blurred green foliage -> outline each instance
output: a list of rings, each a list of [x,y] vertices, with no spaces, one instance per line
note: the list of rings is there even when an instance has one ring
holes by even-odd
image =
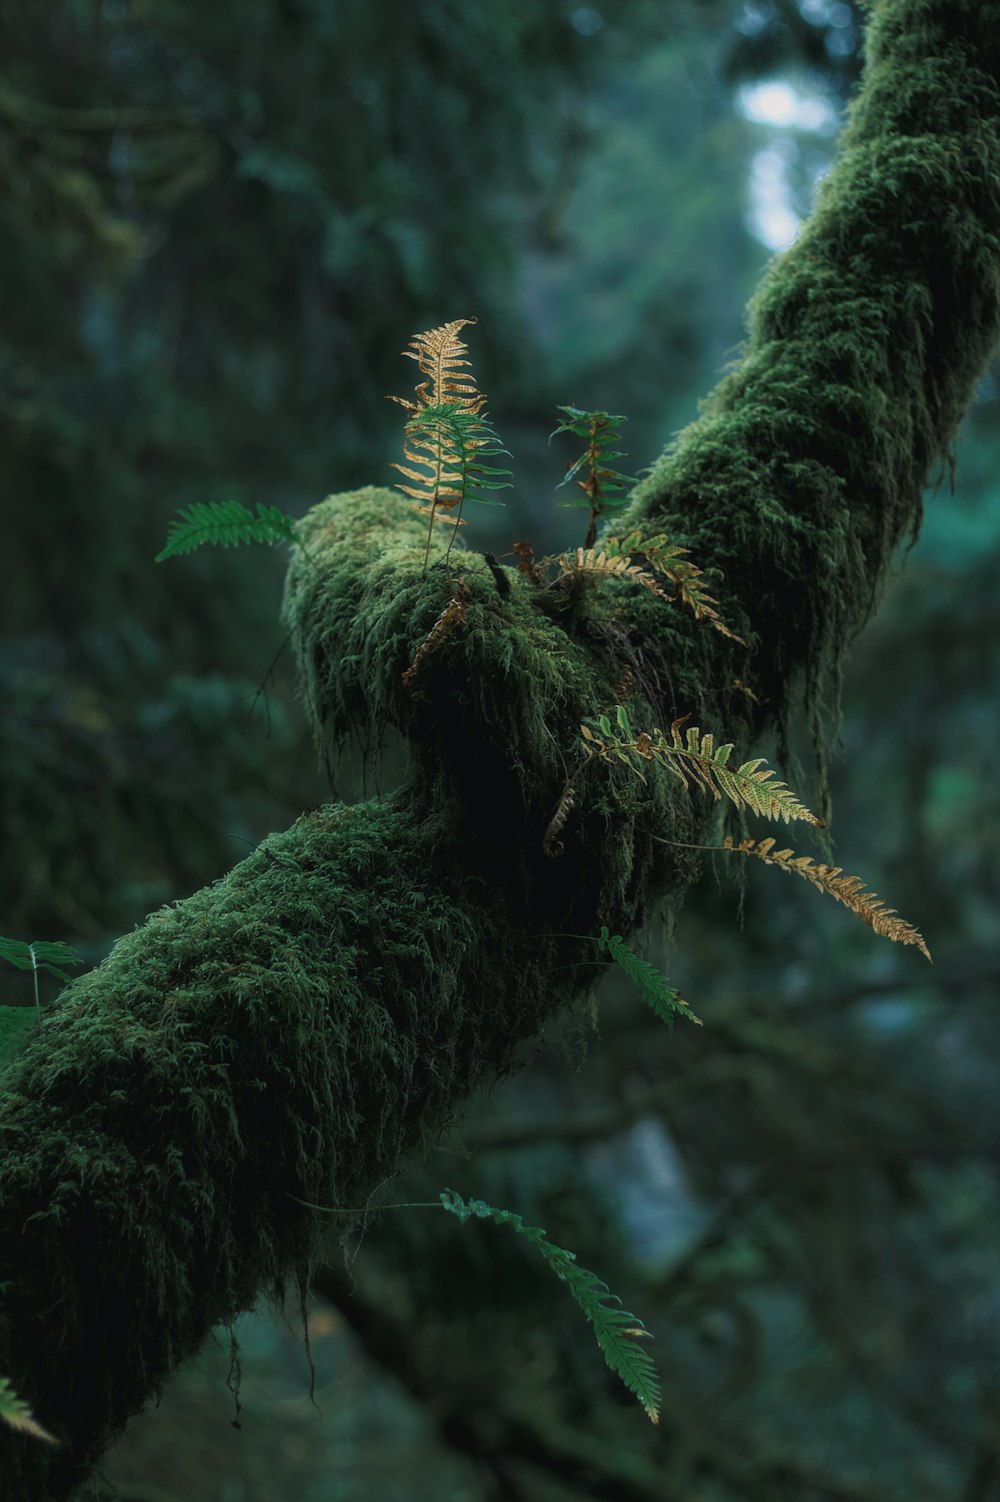
[[[153,568],[171,514],[183,505],[230,498],[301,512],[328,491],[388,478],[401,433],[384,393],[399,387],[399,353],[414,330],[476,313],[476,375],[514,457],[518,492],[469,539],[502,555],[521,536],[544,552],[576,544],[554,494],[560,471],[545,443],[558,402],[628,412],[630,464],[649,463],[737,347],[743,304],[766,253],[747,230],[751,158],[769,132],[736,108],[740,85],[781,74],[839,107],[857,74],[858,9],[835,0],[636,0],[624,7],[444,0],[403,7],[348,0],[246,0],[236,9],[161,0],[12,0],[0,6],[0,426],[5,547],[0,553],[0,931],[72,940],[90,962],[147,910],[213,878],[263,835],[324,795],[279,651],[280,555],[202,553]],[[1000,687],[1000,396],[989,376],[916,546],[854,652],[833,786],[835,855],[926,933],[934,970],[777,871],[750,871],[742,898],[723,857],[691,899],[672,954],[651,953],[705,1022],[670,1036],[613,977],[601,992],[598,1045],[584,1008],[484,1102],[437,1158],[385,1192],[389,1201],[432,1199],[445,1182],[523,1215],[606,1279],[652,1330],[665,1393],[662,1432],[652,1433],[596,1357],[591,1333],[527,1248],[424,1211],[392,1212],[319,1281],[313,1336],[320,1413],[311,1408],[300,1338],[276,1320],[244,1323],[244,1430],[231,1431],[225,1336],[128,1435],[111,1465],[124,1502],[422,1501],[696,1498],[701,1502],[993,1502],[1000,1497],[997,1024],[997,782],[990,773]],[[805,132],[788,178],[799,213],[830,138]],[[13,973],[2,1001],[27,1001],[26,978]]]

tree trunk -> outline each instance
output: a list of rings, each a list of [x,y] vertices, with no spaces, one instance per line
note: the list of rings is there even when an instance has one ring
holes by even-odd
[[[644,785],[626,768],[593,761],[578,778],[559,856],[543,852],[543,836],[569,774],[580,765],[579,721],[610,708],[624,666],[633,669],[632,725],[649,730],[681,714],[743,751],[768,725],[782,730],[800,684],[816,731],[846,646],[871,610],[894,546],[919,525],[922,488],[947,451],[1000,332],[1000,0],[885,0],[873,9],[864,82],[816,209],[793,249],[773,262],[751,306],[748,347],[695,422],[656,464],[614,533],[666,531],[716,576],[720,612],[749,648],[629,582],[576,576],[546,590],[513,573],[509,596],[458,547],[422,571],[423,526],[393,492],[371,489],[327,499],[307,517],[285,598],[309,717],[324,755],[353,734],[394,725],[410,743],[414,768],[407,786],[384,801],[322,807],[267,841],[220,882],[153,916],[65,994],[4,1076],[0,1368],[60,1443],[0,1431],[0,1494],[14,1502],[68,1498],[125,1424],[219,1325],[291,1282],[303,1294],[331,1223],[299,1203],[363,1207],[409,1155],[435,1140],[473,1090],[512,1067],[518,1045],[593,983],[597,944],[562,935],[634,930],[662,900],[675,903],[696,871],[693,857],[656,839],[696,840],[707,809],[655,768]],[[460,581],[468,591],[467,620],[423,660],[409,692],[401,676]]]

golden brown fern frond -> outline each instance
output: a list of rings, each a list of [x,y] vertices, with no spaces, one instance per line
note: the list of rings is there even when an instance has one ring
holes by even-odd
[[[665,599],[671,599],[662,589],[652,574],[632,562],[628,555],[614,555],[592,548],[586,549],[578,547],[572,562],[564,554],[559,557],[558,562],[564,574],[579,572],[595,573],[629,579],[649,589],[655,594]]]
[[[765,863],[800,876],[850,909],[878,934],[900,943],[916,946],[931,963],[931,956],[924,939],[916,928],[902,919],[872,892],[866,890],[860,878],[843,874],[842,869],[815,862],[809,856],[796,856],[791,849],[774,850],[776,842],[772,837],[757,841],[745,839],[736,844],[727,836],[722,849],[756,857]]]
[[[687,560],[676,563],[664,571],[677,587],[678,598],[693,611],[696,620],[707,620],[713,628],[729,638],[745,646],[746,642],[723,622],[714,608],[719,602],[708,593],[704,583],[700,582],[703,578],[703,571]]]
[[[396,488],[420,503],[414,509],[424,514],[432,514],[439,506],[443,513],[460,504],[463,498],[464,475],[448,463],[453,459],[453,448],[448,444],[445,423],[424,425],[408,423],[404,432],[403,449],[405,464],[391,462],[391,466],[416,483],[410,486],[396,481]],[[441,519],[461,524],[456,518],[443,515]],[[426,472],[416,469],[421,464]]]
[[[703,582],[703,571],[684,557],[690,550],[672,542],[666,534],[657,534],[644,538],[640,531],[634,531],[618,539],[610,539],[604,547],[611,556],[643,555],[654,571],[668,578],[675,587],[676,594],[666,598],[677,599],[693,611],[696,620],[705,620],[722,634],[743,645],[745,641],[725,625],[714,608],[719,602],[709,594]]]
[[[478,391],[470,372],[467,346],[459,337],[459,331],[477,320],[468,317],[416,334],[403,354],[416,361],[424,379],[415,386],[415,400],[389,397],[408,412],[404,440],[404,463],[391,463],[411,484],[397,482],[397,488],[417,503],[413,509],[430,518],[423,564],[427,567],[435,519],[462,526],[461,511],[466,500],[487,500],[483,493],[508,487],[511,473],[488,462],[505,453],[485,411],[486,397]]]
[[[802,820],[819,828],[826,824],[801,803],[785,783],[774,780],[775,774],[762,758],[754,758],[733,769],[728,764],[733,748],[731,743],[715,748],[712,733],[701,734],[697,727],[689,728],[682,739],[680,731],[688,716],[683,716],[671,726],[671,746],[667,744],[661,732],[654,732],[654,749],[665,756],[670,767],[688,788],[693,783],[704,788],[717,800],[724,794],[738,809],[745,809],[773,820]]]
[[[478,413],[485,406],[486,397],[479,392],[469,372],[472,363],[467,359],[468,347],[458,336],[458,331],[467,326],[476,324],[477,318],[456,319],[444,325],[414,335],[410,342],[410,347],[401,353],[415,361],[424,380],[415,387],[416,402],[394,396],[389,397],[414,415],[423,407],[459,402],[463,409]]]
[[[803,820],[821,828],[826,825],[801,803],[785,783],[773,780],[776,774],[759,757],[734,768],[728,764],[734,745],[730,743],[715,747],[713,733],[702,734],[698,728],[690,727],[682,738],[681,728],[689,717],[685,715],[673,723],[669,741],[660,729],[634,734],[625,706],[618,704],[615,714],[621,735],[616,735],[607,715],[580,727],[587,755],[624,763],[645,782],[635,760],[658,761],[674,773],[689,791],[696,785],[718,800],[725,796],[740,810],[746,809],[769,819]]]
[[[428,655],[438,649],[447,638],[459,625],[467,623],[467,610],[470,596],[467,587],[460,582],[428,633],[418,646],[411,663],[402,675],[402,680],[409,691],[413,692],[413,682],[422,664]]]

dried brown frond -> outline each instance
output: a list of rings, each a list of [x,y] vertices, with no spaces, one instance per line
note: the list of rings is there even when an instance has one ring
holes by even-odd
[[[667,600],[671,598],[660,587],[653,575],[639,565],[633,564],[628,556],[617,556],[592,548],[585,549],[579,546],[571,563],[564,554],[557,559],[564,574],[587,572],[629,579],[649,589],[655,594]]]
[[[610,540],[606,546],[607,552],[613,556],[644,556],[655,572],[667,577],[675,587],[677,594],[667,597],[678,600],[692,610],[697,620],[707,620],[711,626],[722,634],[743,645],[745,641],[725,625],[714,608],[719,602],[709,594],[702,580],[704,572],[685,557],[689,549],[672,543],[666,534],[656,534],[645,539],[638,530],[618,539]]]
[[[732,687],[739,691],[754,703],[760,705],[762,701],[758,697],[741,678],[738,677],[733,679]]]
[[[413,693],[413,681],[426,657],[437,649],[458,626],[467,622],[467,610],[470,597],[467,587],[460,582],[428,633],[418,646],[411,663],[402,675],[402,680],[409,691]]]
[[[512,550],[518,557],[517,569],[519,573],[526,574],[534,585],[541,585],[544,581],[535,561],[533,547],[530,542],[523,540],[513,542]]]
[[[774,850],[776,842],[772,837],[757,841],[745,839],[736,844],[727,836],[722,848],[754,857],[779,869],[799,875],[846,906],[878,934],[903,944],[916,946],[931,963],[931,956],[924,939],[916,928],[902,919],[873,893],[865,890],[865,885],[860,878],[843,874],[842,869],[816,862],[809,856],[796,856],[791,849]]]
[[[471,362],[467,359],[468,347],[457,335],[463,327],[476,324],[477,318],[456,319],[441,326],[414,335],[403,354],[417,362],[420,373],[426,378],[415,387],[416,402],[393,395],[389,397],[412,414],[418,413],[421,407],[458,402],[466,409],[478,413],[485,406],[486,400],[467,371],[471,368]]]
[[[554,858],[562,854],[564,849],[563,843],[557,837],[565,825],[576,801],[571,779],[566,785],[560,797],[556,810],[545,831],[542,844],[543,852],[548,856]]]

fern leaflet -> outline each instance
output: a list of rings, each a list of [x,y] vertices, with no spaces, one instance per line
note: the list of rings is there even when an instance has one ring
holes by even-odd
[[[20,970],[32,971],[36,1011],[40,1011],[40,1001],[38,985],[38,974],[43,971],[68,984],[73,979],[62,967],[67,965],[74,966],[82,964],[82,959],[73,947],[61,941],[38,941],[28,942],[0,937],[0,957]]]
[[[711,626],[722,634],[742,645],[747,644],[722,621],[714,607],[719,602],[708,593],[703,581],[704,572],[682,555],[688,554],[689,549],[672,543],[665,533],[645,538],[636,530],[619,539],[607,539],[603,547],[610,556],[644,557],[653,571],[667,577],[675,587],[677,593],[666,597],[672,600],[678,599],[692,610],[696,620],[707,620]]]
[[[647,588],[665,600],[672,599],[659,585],[653,575],[639,565],[633,563],[630,556],[614,556],[591,547],[576,549],[574,561],[570,563],[565,554],[559,557],[558,562],[564,574],[575,572],[591,572],[628,579]]]
[[[59,1443],[35,1418],[29,1405],[15,1393],[8,1379],[0,1376],[0,1419],[10,1427],[52,1444]]]
[[[414,335],[409,342],[410,347],[401,353],[415,361],[421,374],[426,378],[415,387],[416,401],[394,396],[387,397],[414,415],[425,407],[454,402],[464,408],[478,413],[486,405],[486,397],[479,392],[473,379],[467,372],[471,369],[471,362],[464,358],[468,353],[468,347],[458,336],[459,329],[478,323],[476,317],[456,320]]]
[[[635,954],[619,935],[610,935],[607,927],[603,925],[597,941],[600,949],[608,953],[640,991],[643,999],[672,1032],[675,1016],[681,1016],[699,1025],[702,1021],[693,1012],[689,1005],[652,965]]]
[[[733,769],[729,764],[733,743],[715,746],[713,733],[702,734],[698,728],[690,727],[683,738],[680,732],[688,716],[682,717],[673,723],[669,742],[660,729],[634,736],[624,706],[618,705],[616,714],[621,737],[616,736],[606,715],[580,726],[587,754],[624,762],[645,782],[635,760],[657,761],[672,771],[689,791],[696,786],[706,791],[717,801],[725,796],[737,807],[773,820],[802,820],[820,828],[825,823],[805,807],[785,783],[774,780],[775,774],[762,758],[754,758]]]
[[[172,557],[187,554],[205,544],[215,544],[226,548],[255,542],[272,544],[278,541],[300,542],[296,524],[281,508],[257,503],[256,516],[235,499],[221,502],[195,502],[179,511],[169,527],[166,545],[154,561],[158,563]]]
[[[776,842],[772,837],[757,841],[745,839],[736,844],[727,836],[721,849],[752,856],[779,869],[799,875],[846,906],[872,928],[875,933],[901,943],[915,946],[932,962],[925,940],[916,928],[902,919],[872,892],[865,890],[865,884],[859,877],[842,874],[842,869],[815,862],[809,856],[795,856],[791,849],[774,850]]]
[[[577,1265],[575,1254],[550,1242],[541,1228],[525,1225],[521,1217],[513,1212],[496,1208],[481,1200],[466,1200],[454,1190],[446,1189],[439,1194],[442,1205],[463,1223],[474,1217],[509,1226],[518,1234],[533,1242],[554,1273],[563,1281],[591,1324],[607,1365],[620,1376],[629,1390],[638,1398],[650,1420],[656,1425],[659,1421],[660,1393],[657,1372],[648,1354],[635,1343],[635,1337],[649,1336],[641,1321],[620,1306],[620,1302],[595,1274]]]

